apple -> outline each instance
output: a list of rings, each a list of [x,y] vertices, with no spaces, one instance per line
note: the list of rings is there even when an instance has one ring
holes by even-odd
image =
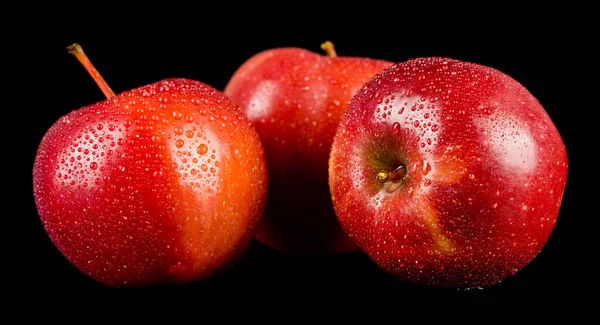
[[[567,178],[568,161],[564,143],[552,120],[536,98],[516,80],[493,68],[453,59],[433,57],[412,59],[392,66],[373,78],[354,96],[341,121],[332,146],[329,164],[329,185],[336,214],[343,229],[379,267],[404,281],[425,285],[462,288],[489,287],[515,274],[534,259],[546,243],[554,228],[559,212]]]
[[[116,287],[167,284],[182,284],[199,279],[206,279],[235,262],[243,254],[253,237],[266,203],[267,177],[265,157],[258,135],[239,108],[221,92],[201,82],[187,79],[167,79],[115,95],[86,57],[80,46],[75,44],[68,48],[83,64],[109,98],[68,113],[52,125],[42,139],[35,157],[33,172],[33,187],[36,206],[48,236],[62,254],[80,271],[103,284]]]
[[[321,45],[328,55],[323,55],[299,48],[275,48],[258,53],[243,63],[233,75],[224,90],[225,94],[240,106],[259,134],[266,153],[269,177],[269,190],[266,209],[256,237],[260,242],[283,253],[339,253],[357,250],[356,245],[344,234],[335,216],[329,192],[327,166],[331,144],[339,121],[353,94],[368,80],[393,63],[385,61],[367,58],[337,56],[332,42],[326,42]]]

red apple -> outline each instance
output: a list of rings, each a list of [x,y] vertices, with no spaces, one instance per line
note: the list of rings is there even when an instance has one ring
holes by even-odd
[[[486,287],[497,283],[519,271],[535,258],[549,238],[558,216],[567,177],[567,154],[559,132],[538,100],[519,83],[507,75],[490,67],[444,58],[418,58],[394,65],[369,81],[353,98],[341,121],[333,142],[329,167],[329,184],[336,213],[344,230],[378,266],[404,280],[429,285],[455,287]]]
[[[266,202],[267,180],[265,157],[258,135],[239,108],[220,92],[198,81],[182,79],[166,79],[115,96],[77,45],[69,48],[82,61],[109,98],[69,113],[53,124],[42,139],[34,161],[33,178],[35,202],[44,227],[52,241],[63,255],[77,268],[94,279],[109,286],[141,286],[171,283],[186,283],[193,280],[206,278],[235,262],[252,239]]]
[[[376,59],[337,56],[330,41],[321,46],[328,52],[328,56],[297,48],[277,48],[261,52],[246,61],[234,74],[224,90],[225,94],[241,106],[246,115],[258,131],[266,153],[269,177],[269,191],[265,215],[257,233],[257,239],[268,246],[285,253],[335,253],[356,250],[356,246],[342,231],[334,213],[327,182],[327,164],[331,144],[339,121],[353,94],[367,81],[392,63]]]

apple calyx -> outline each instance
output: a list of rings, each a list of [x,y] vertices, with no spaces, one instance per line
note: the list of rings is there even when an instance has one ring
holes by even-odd
[[[320,46],[323,51],[325,51],[326,55],[331,58],[335,58],[337,57],[337,53],[335,49],[334,44],[330,41],[325,41]]]
[[[74,55],[87,71],[97,84],[105,96],[108,98],[115,96],[115,94],[109,86],[101,75],[93,65],[87,56],[84,52],[81,46],[77,43],[74,43],[66,48],[70,54]]]

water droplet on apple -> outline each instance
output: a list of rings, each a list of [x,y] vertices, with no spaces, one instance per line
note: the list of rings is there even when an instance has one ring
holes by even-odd
[[[400,130],[400,123],[398,122],[394,122],[392,126],[392,130],[395,135],[399,134]]]
[[[98,167],[97,163],[96,162],[92,162],[91,164],[90,162],[90,167],[92,170],[96,170]]]
[[[96,126],[97,130],[102,130],[103,128],[103,124],[99,124]]]
[[[174,128],[174,130],[175,134],[179,135],[183,134],[183,128],[182,128],[178,126]]]
[[[208,168],[206,164],[202,164],[201,166],[201,170],[204,172],[205,172],[209,169]]]
[[[201,144],[197,147],[197,153],[201,155],[203,155],[207,153],[208,149],[208,146],[207,148],[206,144],[203,143]]]
[[[439,126],[436,124],[434,124],[431,128],[432,131],[435,132],[439,130]]]
[[[178,139],[175,144],[177,148],[179,148],[183,147],[184,143],[185,144],[184,140],[180,139]]]
[[[431,170],[432,169],[431,166],[428,161],[424,160],[423,161],[423,175],[427,175]]]
[[[188,138],[192,138],[194,136],[194,132],[192,130],[188,130],[187,132],[186,130],[186,135]]]

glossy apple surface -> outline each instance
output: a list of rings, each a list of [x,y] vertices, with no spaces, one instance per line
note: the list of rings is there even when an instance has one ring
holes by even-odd
[[[339,121],[353,94],[367,81],[385,68],[391,66],[390,62],[365,58],[345,57],[330,57],[299,48],[277,48],[258,53],[243,64],[234,74],[224,90],[225,94],[241,106],[246,115],[258,131],[266,153],[269,177],[269,191],[265,215],[257,233],[257,240],[279,251],[289,253],[337,253],[356,250],[356,246],[342,231],[334,213],[327,182],[327,165],[331,144]]]
[[[208,277],[232,263],[243,253],[253,236],[266,202],[267,178],[264,153],[257,134],[239,108],[220,92],[200,82],[183,79],[168,79],[129,91],[74,111],[59,119],[47,132],[41,142],[34,162],[33,179],[35,202],[44,227],[52,241],[64,256],[83,273],[109,286],[141,286],[169,283],[183,283]]]
[[[445,58],[418,58],[394,65],[374,78],[357,93],[346,111],[334,140],[329,165],[329,183],[336,213],[344,230],[380,267],[404,280],[428,285],[458,287],[488,287],[516,273],[534,259],[548,240],[556,223],[567,178],[567,154],[561,136],[547,113],[534,96],[519,83],[507,75],[490,67]]]

